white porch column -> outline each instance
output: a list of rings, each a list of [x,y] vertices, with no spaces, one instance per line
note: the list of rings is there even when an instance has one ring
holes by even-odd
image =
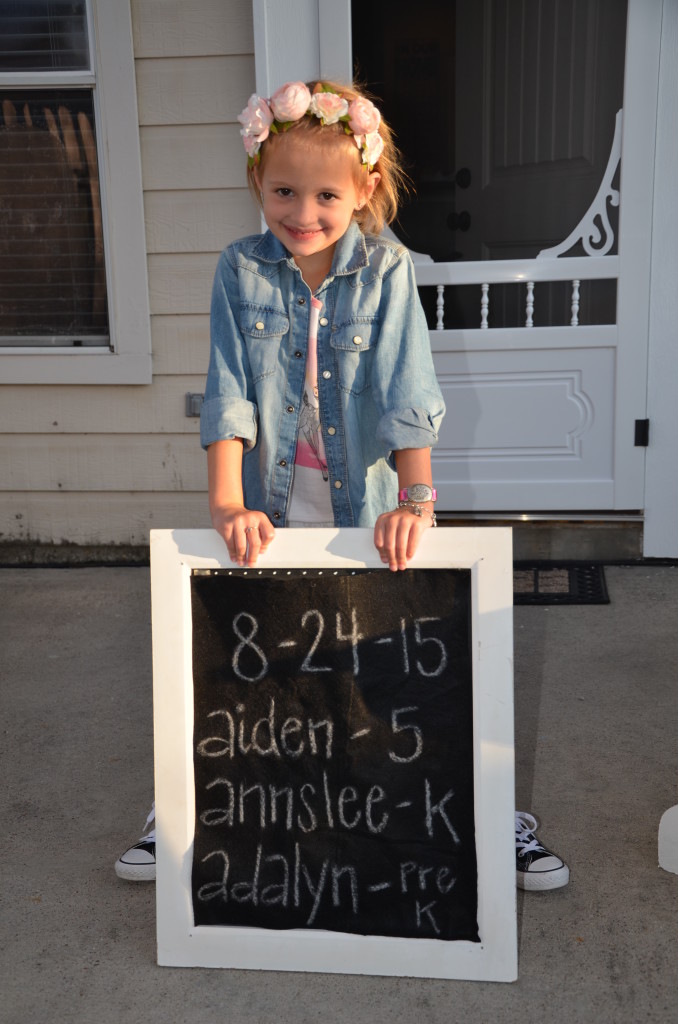
[[[648,411],[650,430],[646,467],[644,553],[645,557],[678,557],[678,289],[675,284],[678,273],[678,201],[675,184],[675,169],[678,165],[678,134],[675,129],[678,118],[678,65],[674,57],[678,51],[678,4],[673,0],[664,0],[660,61],[659,100],[658,104],[651,263],[648,386]]]
[[[352,75],[350,1],[344,0],[253,0],[256,82],[257,94],[268,97],[284,82],[292,80],[308,81],[322,77],[350,82]]]

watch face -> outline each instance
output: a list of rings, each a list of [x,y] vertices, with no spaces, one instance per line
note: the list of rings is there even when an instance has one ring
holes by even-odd
[[[418,502],[425,502],[431,500],[432,496],[432,488],[425,484],[417,484],[408,488],[408,495],[409,499]]]

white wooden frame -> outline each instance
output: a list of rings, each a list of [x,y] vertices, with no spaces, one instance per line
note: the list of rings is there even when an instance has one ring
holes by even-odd
[[[90,72],[0,74],[0,83],[11,87],[74,86],[94,86],[98,157],[102,207],[111,347],[0,347],[0,382],[13,384],[151,384],[151,344],[140,148],[130,7],[129,0],[88,0],[88,21],[92,67]]]
[[[665,0],[661,12],[661,50],[659,62],[658,106],[654,171],[654,209],[651,230],[650,296],[647,414],[650,418],[650,442],[647,451],[645,490],[644,557],[678,557],[677,509],[678,505],[678,477],[675,472],[676,442],[678,435],[678,404],[675,399],[674,383],[678,377],[678,349],[675,338],[675,326],[678,321],[678,292],[675,287],[678,260],[676,254],[676,239],[678,235],[678,202],[675,185],[675,169],[678,158],[678,137],[675,127],[678,110],[678,64],[674,58],[678,41],[678,5],[672,0]],[[651,173],[651,161],[648,156],[646,172]],[[644,229],[650,237],[650,226],[646,224]]]
[[[512,683],[512,562],[511,529],[446,528],[426,532],[411,567],[471,569],[472,579],[474,761],[479,943],[366,936],[317,930],[276,931],[250,927],[193,926],[191,893],[191,851],[195,813],[192,740],[193,732],[190,577],[194,568],[232,568],[224,542],[214,530],[151,531],[157,854],[157,911],[158,963],[167,966],[195,966],[510,981],[517,977],[516,895],[515,886],[513,698]],[[326,567],[384,568],[374,549],[371,530],[363,529],[277,530],[275,540],[256,568]]]

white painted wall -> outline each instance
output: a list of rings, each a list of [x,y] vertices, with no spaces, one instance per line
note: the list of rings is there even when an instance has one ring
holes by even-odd
[[[229,240],[259,228],[259,216],[248,198],[236,116],[255,85],[254,34],[276,33],[286,5],[280,0],[214,0],[131,0],[136,73],[153,354],[153,383],[146,386],[109,385],[91,386],[32,384],[0,386],[0,540],[89,544],[147,544],[149,529],[208,526],[205,461],[198,444],[198,422],[184,415],[184,393],[203,389],[208,353],[208,315],[211,280],[218,252]],[[674,128],[678,111],[678,1],[660,0],[663,14],[651,249],[648,412],[651,425],[647,457],[645,554],[650,557],[678,557],[676,446],[678,439],[678,406],[673,393],[678,374],[676,254],[678,215],[674,181],[678,144]],[[312,2],[317,14],[305,27],[316,34],[319,67],[299,68],[299,48],[269,47],[268,63],[256,68],[257,88],[264,93],[287,77],[346,76],[347,24],[342,5]],[[645,153],[645,173],[652,174],[652,153]],[[650,224],[639,228],[649,238]]]
[[[87,386],[30,384],[0,387],[0,541],[146,545],[151,527],[208,527],[205,457],[198,444],[199,420],[185,417],[185,392],[203,392],[209,352],[209,305],[212,279],[219,251],[232,239],[259,229],[259,217],[246,189],[245,163],[236,116],[255,87],[252,0],[131,0],[153,357],[153,380],[148,386],[105,385]]]

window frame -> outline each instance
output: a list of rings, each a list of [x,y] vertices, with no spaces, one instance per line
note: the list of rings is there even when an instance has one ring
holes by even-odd
[[[85,72],[0,72],[0,84],[7,87],[90,87],[93,95],[100,180],[110,339],[110,347],[34,346],[0,346],[0,382],[8,384],[149,384],[152,379],[150,316],[139,128],[137,105],[131,15],[128,0],[87,0],[87,10],[91,68]]]

